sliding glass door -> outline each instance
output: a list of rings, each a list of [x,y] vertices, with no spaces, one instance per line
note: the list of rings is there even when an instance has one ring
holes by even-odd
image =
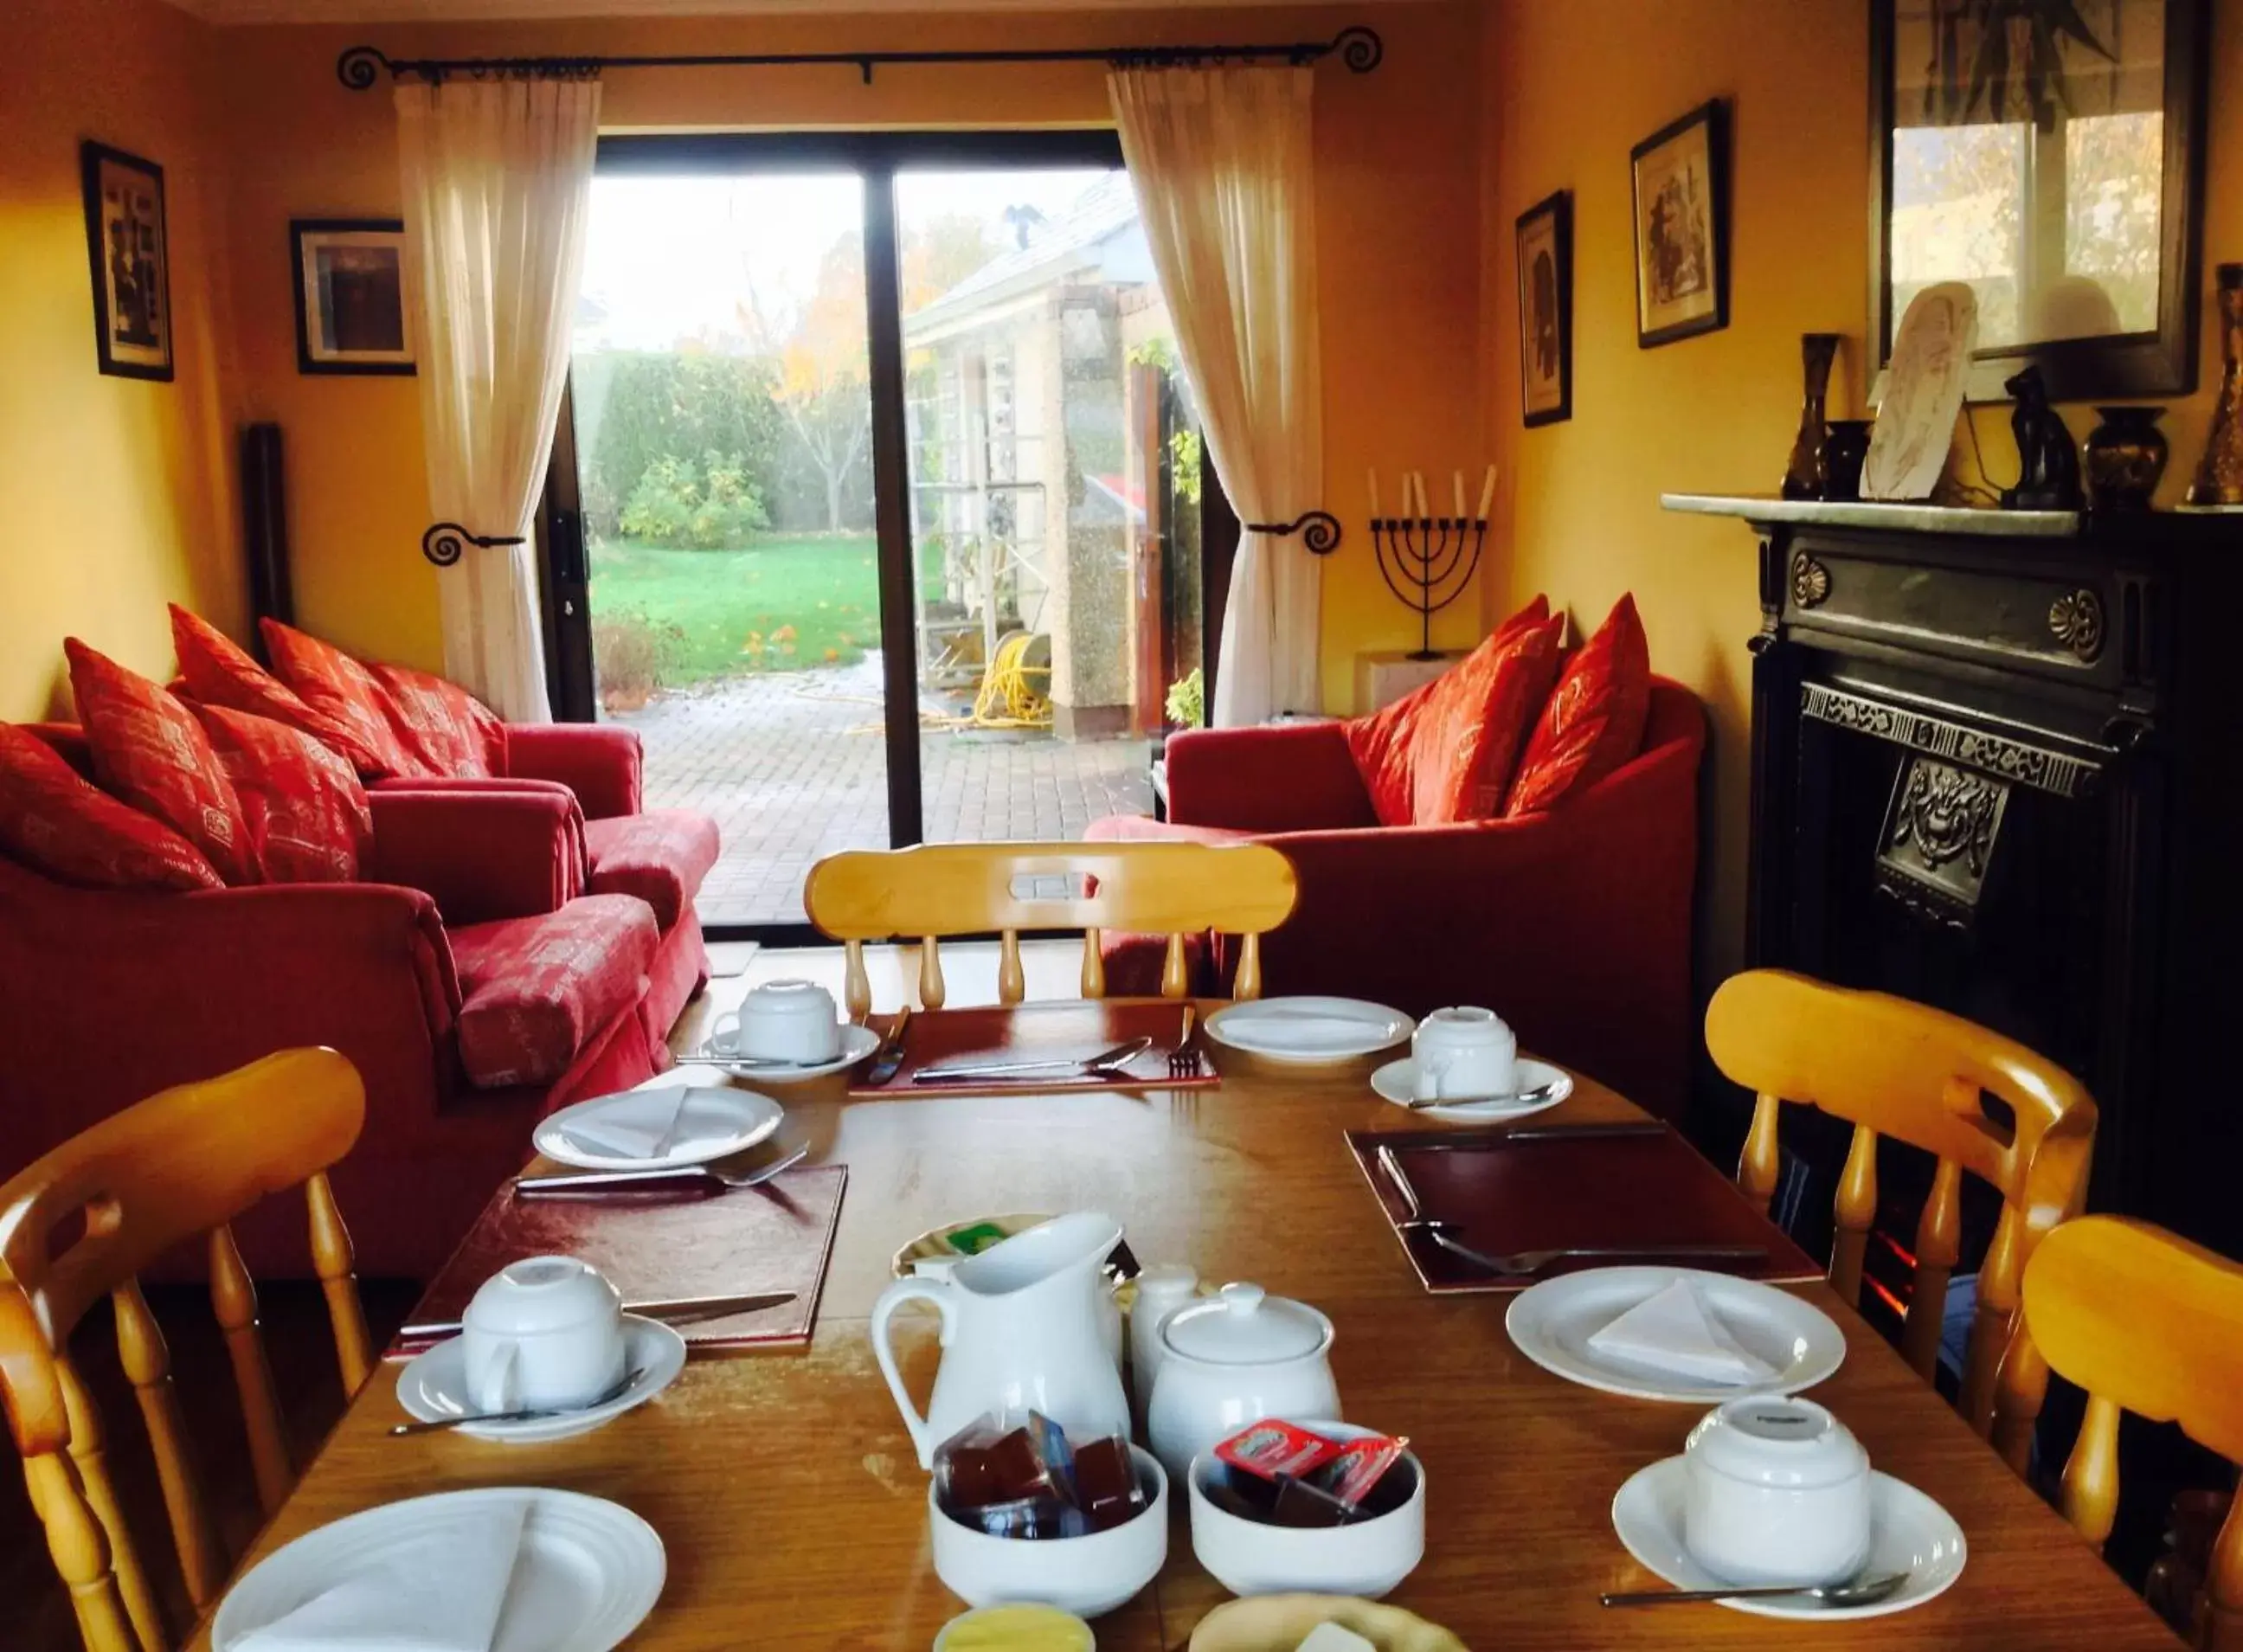
[[[1193,408],[1115,140],[1107,133],[798,135],[606,140],[596,182],[572,374],[544,516],[549,648],[562,714],[631,725],[645,742],[648,806],[698,808],[717,819],[726,846],[700,898],[703,921],[721,931],[780,934],[803,921],[799,892],[810,865],[835,849],[936,840],[1075,838],[1100,813],[1149,808],[1148,748],[1202,658],[1201,463]]]

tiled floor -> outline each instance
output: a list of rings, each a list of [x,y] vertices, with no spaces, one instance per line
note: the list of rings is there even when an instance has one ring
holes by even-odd
[[[697,908],[704,923],[802,922],[802,883],[815,860],[840,849],[889,846],[878,659],[871,657],[854,668],[755,677],[666,697],[610,720],[638,730],[645,744],[648,806],[697,808],[716,819],[724,840],[724,855],[704,885]],[[1089,821],[1112,813],[1151,813],[1147,747],[1142,740],[1072,742],[1019,732],[927,730],[920,740],[926,833],[930,841],[1078,839]]]

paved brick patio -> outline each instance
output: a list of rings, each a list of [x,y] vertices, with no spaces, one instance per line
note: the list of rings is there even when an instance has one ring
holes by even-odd
[[[802,884],[817,858],[848,847],[887,847],[885,748],[879,725],[880,682],[876,656],[852,668],[758,676],[661,697],[639,711],[610,714],[610,720],[638,730],[645,744],[648,806],[697,808],[717,819],[725,846],[697,901],[704,924],[802,922]],[[1016,732],[926,732],[921,741],[926,837],[933,841],[1078,838],[1091,819],[1113,813],[1150,813],[1145,741],[1071,742]]]

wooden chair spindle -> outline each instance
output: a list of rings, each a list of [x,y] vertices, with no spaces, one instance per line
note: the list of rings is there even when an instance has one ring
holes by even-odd
[[[214,1600],[226,1569],[187,1448],[185,1432],[171,1375],[168,1348],[137,1280],[131,1280],[112,1292],[112,1305],[121,1365],[133,1388],[154,1459],[175,1547],[191,1602],[200,1611]]]
[[[862,1025],[872,1010],[872,995],[862,941],[852,939],[845,942],[845,1004],[850,1021]]]
[[[1020,1003],[1025,996],[1025,977],[1020,954],[1018,931],[1008,927],[1001,932],[1000,967],[998,986],[1000,1004],[1010,1005]]]
[[[1102,999],[1106,994],[1106,982],[1099,929],[1094,927],[1086,929],[1081,976],[1081,995],[1087,1000]]]
[[[41,1518],[56,1568],[68,1588],[88,1652],[143,1652],[111,1569],[108,1544],[100,1521],[84,1499],[76,1469],[66,1450],[58,1449],[33,1455],[24,1462],[33,1507]]]
[[[98,1413],[73,1362],[67,1355],[57,1359],[56,1365],[71,1432],[69,1449],[86,1502],[101,1526],[108,1545],[110,1566],[128,1617],[145,1652],[163,1652],[167,1643],[161,1609],[135,1547],[107,1468],[105,1440]]]
[[[227,1224],[212,1229],[209,1242],[212,1298],[233,1371],[261,1506],[269,1517],[285,1500],[292,1475],[273,1383],[258,1324],[255,1290]]]
[[[922,936],[919,977],[919,991],[921,1008],[938,1011],[945,1005],[946,993],[940,958],[938,936]]]
[[[1867,1124],[1856,1125],[1840,1180],[1836,1200],[1836,1222],[1830,1274],[1833,1286],[1849,1305],[1858,1305],[1867,1238],[1877,1210],[1876,1163],[1877,1133]]]
[[[1160,988],[1162,997],[1180,1000],[1188,995],[1189,985],[1189,979],[1185,937],[1182,933],[1171,933],[1167,939]]]
[[[1905,1319],[1902,1344],[1903,1357],[1928,1381],[1936,1378],[1942,1338],[1947,1289],[1960,1253],[1962,1167],[1944,1157],[1937,1160],[1933,1183],[1917,1226],[1914,1285]]]
[[[373,1357],[354,1273],[354,1252],[326,1173],[313,1174],[305,1183],[314,1271],[320,1280],[331,1321],[344,1395],[354,1396],[372,1372]]]

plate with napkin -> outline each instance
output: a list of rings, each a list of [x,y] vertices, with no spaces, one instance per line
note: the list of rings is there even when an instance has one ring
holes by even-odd
[[[705,1163],[743,1150],[771,1136],[785,1116],[780,1104],[770,1097],[745,1089],[670,1084],[589,1099],[558,1110],[540,1122],[533,1134],[533,1144],[543,1156],[561,1163],[598,1170],[682,1168]]]
[[[1238,1001],[1216,1012],[1205,1022],[1205,1034],[1217,1042],[1280,1062],[1331,1063],[1366,1055],[1409,1042],[1417,1028],[1413,1019],[1403,1012],[1364,1001],[1330,996],[1295,996]]]
[[[1588,1270],[1547,1279],[1519,1294],[1506,1314],[1506,1330],[1521,1352],[1556,1375],[1598,1390],[1653,1400],[1708,1404],[1748,1395],[1797,1392],[1826,1379],[1842,1363],[1844,1335],[1830,1318],[1798,1296],[1766,1284],[1725,1274],[1677,1267],[1625,1266]]]
[[[213,1652],[610,1652],[643,1622],[660,1595],[667,1571],[663,1547],[651,1526],[619,1505],[581,1494],[542,1488],[502,1487],[446,1493],[380,1506],[314,1530],[258,1562],[221,1601],[210,1636]]]

